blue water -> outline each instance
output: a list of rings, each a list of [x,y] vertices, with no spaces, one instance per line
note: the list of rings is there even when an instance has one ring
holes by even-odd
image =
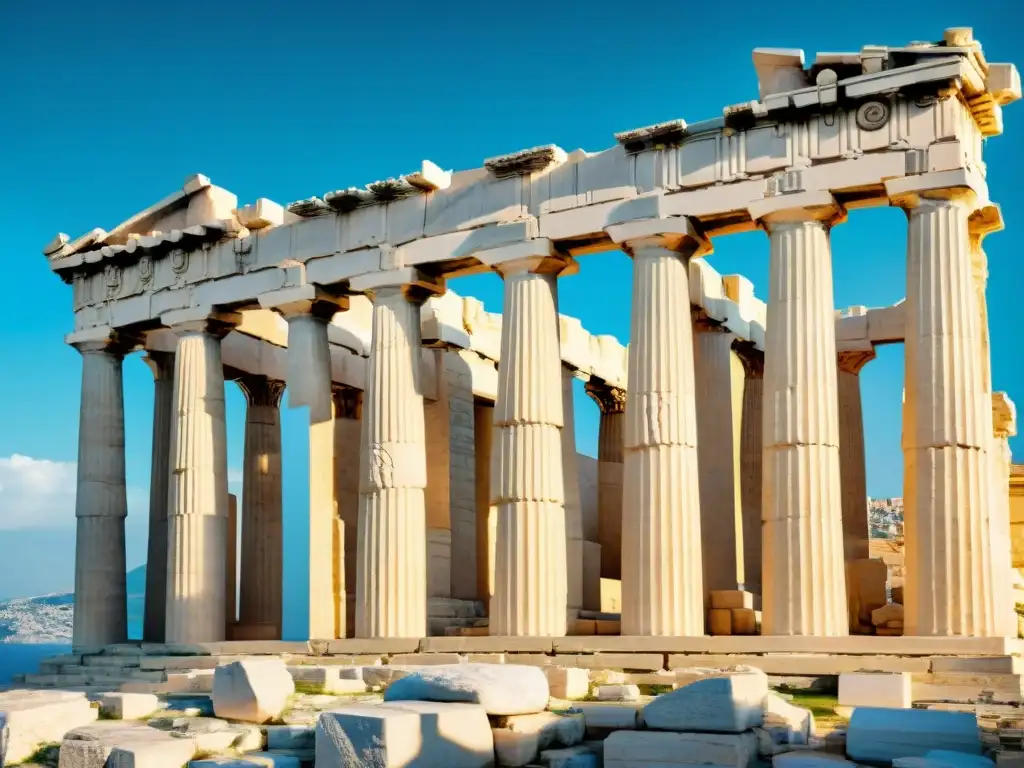
[[[0,643],[0,685],[9,685],[13,675],[21,673],[36,673],[40,662],[43,658],[70,652],[72,646],[57,644],[10,644]]]

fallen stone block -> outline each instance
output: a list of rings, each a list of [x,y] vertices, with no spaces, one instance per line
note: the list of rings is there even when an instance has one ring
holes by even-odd
[[[180,673],[168,673],[165,687],[168,692],[183,693],[212,693],[215,677],[215,669],[201,669]]]
[[[256,723],[263,723],[279,715],[284,709],[288,699],[295,691],[294,681],[281,659],[249,659],[218,667],[215,671],[212,697],[215,714],[230,719]]]
[[[945,750],[930,750],[923,756],[916,756],[897,758],[892,761],[893,768],[994,768],[995,764],[992,760],[981,755],[975,755]]]
[[[72,730],[64,735],[59,752],[59,768],[106,768],[113,751],[117,748],[122,750],[121,759],[127,762],[136,760],[136,753],[141,764],[148,760],[159,760],[149,748],[170,749],[170,754],[175,755],[187,752],[187,756],[178,764],[178,768],[194,755],[196,750],[195,742],[186,738],[177,739],[165,732],[140,723],[125,723],[117,721],[97,723]]]
[[[474,704],[423,702],[404,702],[398,705],[366,706],[356,705],[320,714],[315,739],[315,761],[317,768],[387,768],[391,766],[419,765],[464,768],[493,765],[494,751],[489,722],[482,707]]]
[[[847,760],[842,755],[811,751],[793,751],[775,755],[772,759],[772,768],[855,768],[857,764]]]
[[[675,765],[696,765],[719,766],[731,768],[748,768],[754,765],[757,759],[757,739],[751,732],[732,734],[708,733],[679,733],[644,731],[622,731],[611,734],[605,741],[603,760],[604,768],[633,768],[650,764],[659,767]]]
[[[167,741],[146,741],[117,746],[111,750],[105,768],[181,768],[189,762],[196,752],[196,746],[191,740],[178,738]]]
[[[152,694],[140,693],[113,692],[104,694],[100,701],[100,711],[109,718],[127,720],[143,718],[160,709],[161,704],[157,696]]]
[[[302,665],[287,667],[288,671],[299,689],[327,694],[349,694],[366,692],[367,685],[363,678],[363,670],[358,667],[326,666],[311,666]]]
[[[814,732],[814,724],[813,715],[810,710],[793,705],[774,692],[769,691],[761,702],[764,714],[763,721],[763,728],[772,732],[774,742],[790,745],[808,745]],[[781,741],[776,741],[775,736],[783,737]]]
[[[578,709],[584,716],[585,726],[588,731],[595,730],[608,730],[635,729],[639,726],[641,707],[640,703],[621,703],[573,702],[573,710]]]
[[[232,748],[242,751],[251,751],[262,748],[262,736],[258,729],[245,726],[230,724],[224,720],[207,717],[165,717],[149,721],[150,727],[166,732],[175,737],[186,737],[194,741],[199,752],[213,753]]]
[[[723,636],[732,634],[732,613],[731,609],[723,609],[713,608],[708,610],[708,621],[709,633],[714,636]]]
[[[596,687],[595,692],[595,698],[599,701],[612,701],[635,702],[640,700],[640,692],[637,685],[625,684],[627,685],[604,685]]]
[[[315,745],[315,725],[276,725],[264,727],[268,749],[313,749]]]
[[[392,683],[386,690],[384,696],[385,702],[408,701],[462,702],[480,704],[488,715],[504,715],[527,714],[543,711],[547,707],[549,692],[547,678],[540,668],[522,665],[486,665],[465,663],[426,668]]]
[[[591,672],[587,669],[572,667],[549,666],[543,669],[549,684],[550,696],[562,699],[582,699],[588,695]]]
[[[300,759],[297,755],[281,754],[269,752],[247,755],[243,757],[213,757],[196,760],[192,760],[189,764],[189,768],[300,768]]]
[[[975,714],[971,713],[910,709],[901,710],[865,707],[858,707],[853,713],[847,731],[846,753],[853,760],[860,762],[887,762],[900,757],[924,756],[931,749],[943,749],[978,755],[982,751]]]
[[[737,635],[754,635],[760,633],[761,621],[761,612],[748,608],[739,608],[731,610],[731,622],[732,634]]]
[[[99,712],[91,706],[84,694],[64,691],[12,690],[0,693],[0,762],[7,765],[21,762],[28,758],[43,744],[59,742],[67,731],[92,723],[97,720]]]
[[[582,741],[585,733],[585,720],[582,714],[559,714],[552,712],[542,712],[537,714],[517,715],[492,719],[492,734],[497,762],[499,766],[525,766],[534,761],[542,750],[552,746],[571,747]]]
[[[762,673],[743,672],[723,677],[702,679],[671,692],[660,695],[644,707],[643,718],[648,728],[658,730],[738,733],[762,724],[764,715],[761,703],[768,692],[766,676]]]
[[[750,592],[742,590],[711,590],[710,595],[711,609],[760,609],[760,596]]]
[[[584,747],[567,748],[542,751],[539,756],[539,764],[545,768],[601,768],[601,760],[596,753]]]
[[[362,674],[364,683],[370,688],[385,688],[395,681],[413,674],[420,669],[417,667],[403,667],[387,665],[380,666],[367,666],[362,668]]]
[[[904,709],[911,707],[911,677],[909,673],[852,672],[839,674],[838,702],[839,706],[856,707],[879,707]]]

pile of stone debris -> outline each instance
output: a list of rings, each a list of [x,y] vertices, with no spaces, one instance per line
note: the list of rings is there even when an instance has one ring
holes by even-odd
[[[769,689],[766,674],[751,667],[692,670],[691,681],[659,695],[642,695],[638,685],[590,679],[585,670],[506,664],[467,663],[412,667],[288,666],[279,658],[250,658],[216,667],[211,694],[192,696],[122,692],[99,695],[92,703],[83,692],[27,690],[0,691],[0,765],[46,763],[63,768],[317,768],[412,766],[544,766],[551,768],[625,768],[629,766],[715,766],[749,768],[770,762],[778,768],[838,768],[862,762],[908,768],[990,768],[996,763],[982,754],[992,740],[983,741],[974,712],[856,707],[847,730],[816,737],[813,714]],[[990,754],[1001,766],[1024,766],[1024,754],[1003,745]]]

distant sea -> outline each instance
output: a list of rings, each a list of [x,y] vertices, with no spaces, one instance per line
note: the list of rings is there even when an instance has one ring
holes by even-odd
[[[41,660],[50,656],[69,653],[71,649],[71,645],[53,644],[12,644],[0,643],[0,686],[10,685],[14,674],[25,673],[33,674],[37,672]]]

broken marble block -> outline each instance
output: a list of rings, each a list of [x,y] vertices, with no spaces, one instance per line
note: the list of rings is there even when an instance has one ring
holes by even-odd
[[[989,758],[984,756],[946,750],[931,750],[921,757],[908,757],[893,759],[893,768],[995,768],[995,763]]]
[[[676,765],[695,765],[728,768],[752,768],[757,762],[757,738],[751,733],[677,733],[646,731],[620,731],[612,734],[604,741],[603,768],[641,768],[647,764],[660,768]]]
[[[188,768],[300,768],[301,764],[300,758],[296,755],[266,752],[251,754],[240,757],[213,757],[197,760],[193,760],[189,763]]]
[[[195,741],[185,738],[174,738],[171,734],[140,723],[126,723],[119,720],[97,723],[72,730],[64,735],[59,752],[59,768],[106,768],[115,749],[120,749],[119,758],[123,766],[134,765],[137,758],[140,767],[166,768],[166,764],[159,755],[160,749],[166,749],[169,756],[189,753],[178,765],[168,768],[177,768],[193,756],[196,750]]]
[[[290,696],[295,692],[294,682],[285,665],[280,659],[248,659],[217,667],[215,673],[212,697],[215,714],[219,717],[254,723],[264,723],[278,716],[284,709]]]
[[[197,750],[204,753],[214,753],[234,748],[241,752],[259,750],[262,745],[262,736],[256,728],[252,726],[230,724],[224,720],[207,717],[166,717],[149,720],[149,726],[179,738],[186,737],[195,741]]]
[[[356,705],[322,713],[318,721],[315,739],[315,763],[318,768],[389,768],[393,766],[444,766],[452,768],[474,768],[494,765],[494,750],[489,721],[482,707],[475,704],[408,701],[378,706]]]
[[[635,702],[640,700],[640,692],[637,685],[629,684],[621,685],[605,685],[597,686],[595,690],[595,698],[599,701],[612,701]]]
[[[581,746],[576,747],[564,748],[541,751],[538,759],[539,765],[545,768],[601,768],[601,760],[596,752]]]
[[[363,678],[363,671],[361,667],[346,667],[337,665],[314,666],[310,665],[298,665],[287,668],[297,686],[321,693],[339,695],[343,694],[366,693],[368,685]]]
[[[762,703],[764,715],[762,728],[771,733],[773,742],[786,745],[808,745],[811,737],[814,733],[814,724],[813,715],[810,710],[792,705],[785,699],[773,691],[769,691],[765,696]]]
[[[589,694],[590,671],[582,668],[550,666],[543,668],[548,680],[550,691],[550,696],[561,699],[583,699]]]
[[[949,750],[974,755],[981,755],[982,748],[975,713],[935,710],[858,707],[854,710],[847,731],[847,757],[859,762],[887,762],[904,757],[923,756],[933,749]]]
[[[768,691],[766,675],[742,672],[724,677],[702,679],[671,692],[660,695],[644,707],[642,715],[647,727],[656,730],[739,733],[762,724],[764,716],[762,703]]]
[[[385,690],[384,702],[411,701],[462,702],[480,704],[488,715],[505,715],[528,714],[544,711],[548,705],[549,689],[547,678],[539,667],[509,664],[467,664],[439,665],[421,669],[413,674],[394,682]]]
[[[839,755],[814,751],[793,751],[775,755],[772,759],[772,768],[856,768],[857,764],[847,760]]]
[[[180,768],[190,761],[197,749],[195,743],[188,739],[177,738],[165,741],[132,741],[113,747],[106,762],[106,768]]]
[[[100,711],[109,718],[126,720],[139,719],[152,714],[160,708],[160,702],[155,694],[110,692],[103,695],[100,701]]]
[[[533,714],[492,718],[492,733],[497,763],[501,766],[525,766],[534,762],[541,751],[553,746],[572,747],[582,741],[585,733],[585,723],[583,713],[559,714],[552,712],[542,712]]]
[[[840,674],[838,684],[838,705],[846,707],[863,707],[910,708],[912,699],[911,675],[905,672],[853,672]]]
[[[45,690],[11,690],[0,692],[0,766],[23,762],[42,745],[61,741],[66,732],[96,721],[99,713],[92,707],[83,693]]]

